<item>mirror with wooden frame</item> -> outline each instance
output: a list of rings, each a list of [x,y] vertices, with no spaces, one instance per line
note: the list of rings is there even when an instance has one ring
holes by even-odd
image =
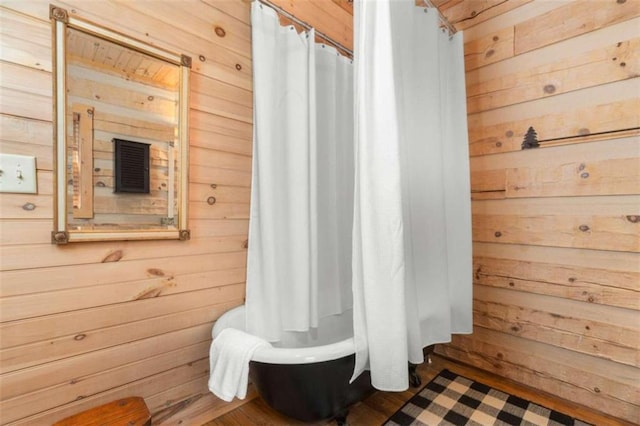
[[[191,58],[169,52],[81,19],[69,16],[67,11],[52,5],[50,9],[53,28],[55,78],[54,82],[55,175],[55,212],[52,242],[58,244],[80,241],[172,239],[187,240],[190,235],[187,225],[188,183],[188,87]]]

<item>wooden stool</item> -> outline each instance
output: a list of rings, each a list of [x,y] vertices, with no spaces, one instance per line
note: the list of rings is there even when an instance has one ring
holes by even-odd
[[[62,420],[54,424],[54,426],[105,426],[109,425],[116,426],[151,426],[151,415],[142,397],[130,397],[111,402],[107,404],[85,411]]]

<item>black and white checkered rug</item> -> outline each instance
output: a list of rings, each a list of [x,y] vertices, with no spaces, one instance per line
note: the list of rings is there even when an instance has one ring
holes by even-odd
[[[426,425],[430,426],[441,425],[453,425],[457,426],[468,425],[476,426],[499,425],[568,425],[585,426],[589,424],[553,410],[541,406],[456,374],[448,370],[443,370],[408,402],[385,422],[385,426],[406,425]]]

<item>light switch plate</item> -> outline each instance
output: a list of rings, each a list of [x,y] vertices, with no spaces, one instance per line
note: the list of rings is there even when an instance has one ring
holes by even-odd
[[[0,154],[0,192],[17,193],[37,193],[36,157],[31,156],[18,155],[10,154]]]

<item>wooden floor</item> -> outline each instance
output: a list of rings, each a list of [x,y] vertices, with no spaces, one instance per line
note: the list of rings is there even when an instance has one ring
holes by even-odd
[[[484,371],[452,361],[437,355],[432,355],[432,364],[424,363],[417,368],[422,380],[422,387],[438,374],[442,369],[446,368],[456,373],[506,392],[575,417],[595,425],[623,425],[627,426],[631,424],[605,415],[580,405],[568,401],[560,400],[539,390],[533,389]],[[420,389],[410,389],[402,393],[382,392],[377,392],[361,402],[354,405],[350,410],[348,418],[348,424],[354,426],[360,426],[380,425],[394,413]],[[203,426],[286,425],[301,425],[306,424],[299,421],[288,418],[271,409],[262,399],[258,397],[240,407],[204,424]],[[311,424],[314,425],[335,425],[335,421],[327,420]]]

